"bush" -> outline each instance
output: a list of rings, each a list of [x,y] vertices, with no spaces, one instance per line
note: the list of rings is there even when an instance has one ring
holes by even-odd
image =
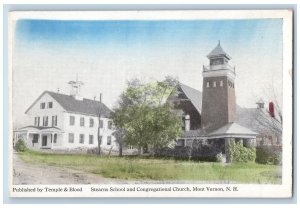
[[[194,141],[193,145],[192,154],[192,159],[200,161],[205,161],[216,162],[216,154],[217,156],[216,146],[211,144],[203,144],[198,142],[200,141]]]
[[[154,152],[155,156],[166,158],[184,159],[189,159],[191,156],[191,148],[189,147],[179,147],[171,148],[168,147],[164,148],[156,149]]]
[[[229,161],[234,162],[254,162],[256,158],[256,152],[255,148],[250,148],[244,147],[242,141],[236,142],[233,141],[229,143],[228,148],[228,153]]]
[[[192,146],[193,147],[188,146],[182,147],[177,146],[174,148],[169,148],[171,147],[156,149],[154,150],[154,154],[156,157],[171,158],[177,159],[180,160],[180,159],[185,160],[189,159],[197,161],[206,161],[215,162],[217,153],[216,154],[215,146],[213,145],[202,144],[195,142],[194,142]]]
[[[279,165],[281,164],[282,154],[281,147],[273,146],[262,146],[256,148],[256,154],[257,154],[256,158],[256,162],[262,164],[266,164]]]
[[[220,162],[221,163],[223,159],[222,154],[223,153],[218,153],[216,156],[216,162]]]
[[[15,150],[18,152],[24,152],[27,148],[23,139],[22,138],[18,140],[15,145]]]

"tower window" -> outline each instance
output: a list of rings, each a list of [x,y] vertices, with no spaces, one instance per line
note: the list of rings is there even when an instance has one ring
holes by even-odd
[[[206,84],[206,87],[209,88],[210,87],[210,83],[209,80]]]
[[[220,81],[220,86],[223,87],[223,80]]]
[[[213,87],[216,87],[216,81],[213,82]]]

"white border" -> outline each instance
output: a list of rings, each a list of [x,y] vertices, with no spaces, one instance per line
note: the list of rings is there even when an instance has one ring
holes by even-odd
[[[10,180],[10,196],[15,197],[165,197],[220,197],[224,198],[237,197],[242,197],[251,198],[255,197],[284,198],[292,196],[292,148],[291,144],[292,138],[292,78],[290,72],[292,69],[292,12],[288,10],[210,10],[188,11],[103,11],[99,12],[77,11],[33,12],[11,12],[9,22],[10,27],[9,44],[9,86],[11,86],[12,68],[12,44],[14,22],[21,18],[38,19],[83,20],[175,20],[218,19],[248,19],[271,18],[282,18],[283,20],[283,118],[283,164],[282,168],[283,172],[282,181],[282,185],[270,185],[236,184],[232,185],[224,184],[199,184],[198,186],[204,187],[208,186],[213,187],[217,187],[238,186],[240,191],[234,193],[232,192],[205,192],[201,193],[195,192],[158,192],[154,193],[150,192],[122,192],[118,193],[114,192],[90,192],[91,185],[75,185],[71,187],[82,187],[84,191],[77,193],[72,192],[58,193],[20,193],[12,192],[12,187],[24,187],[24,185],[12,186],[12,180]],[[113,185],[115,187],[123,187],[138,186],[153,187],[188,186],[192,187],[196,185],[157,184],[149,184],[145,185]],[[10,133],[10,138],[12,138],[12,109],[9,107],[10,123],[9,127]],[[10,160],[12,163],[12,145],[10,140]],[[112,185],[93,185],[97,187],[111,187]],[[63,185],[51,186],[52,187],[69,187]],[[9,87],[10,93],[9,100],[11,104],[11,88]],[[25,187],[46,187],[39,185]],[[12,166],[10,169],[10,176],[12,176]]]

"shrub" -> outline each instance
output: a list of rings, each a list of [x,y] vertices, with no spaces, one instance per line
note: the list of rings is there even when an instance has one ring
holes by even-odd
[[[256,154],[257,154],[256,158],[256,162],[261,164],[265,164],[280,165],[281,163],[282,156],[281,147],[273,146],[261,146],[256,148]]]
[[[215,162],[217,153],[216,154],[215,146],[213,145],[202,144],[194,142],[191,148],[190,146],[180,147],[176,146],[175,148],[171,148],[169,147],[157,149],[154,150],[154,154],[156,157],[171,158],[177,159],[180,160],[180,159],[185,160],[189,159],[199,161],[206,161]]]
[[[255,148],[250,148],[244,147],[242,141],[236,142],[233,141],[229,143],[228,148],[228,156],[230,161],[233,162],[254,162],[256,157],[256,152]]]
[[[222,153],[218,153],[216,156],[216,162],[220,162],[221,163],[223,159]]]
[[[15,146],[15,150],[18,152],[24,152],[27,148],[23,139],[21,138],[16,142]]]
[[[168,147],[164,148],[156,149],[154,152],[155,156],[166,158],[184,159],[190,159],[191,155],[191,148],[189,147],[179,147],[171,148]]]

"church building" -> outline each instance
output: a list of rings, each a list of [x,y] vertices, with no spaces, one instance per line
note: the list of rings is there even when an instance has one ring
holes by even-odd
[[[260,131],[257,127],[259,125],[248,112],[259,112],[271,122],[277,119],[271,117],[266,109],[263,108],[261,102],[257,109],[247,108],[242,108],[236,104],[235,85],[236,69],[229,64],[231,56],[224,51],[220,43],[207,55],[209,62],[209,66],[203,66],[203,70],[202,74],[203,78],[202,92],[192,88],[182,83],[178,83],[176,92],[168,98],[167,102],[182,115],[183,123],[183,136],[177,140],[177,146],[191,146],[196,139],[202,144],[214,144],[216,148],[217,153],[222,153],[226,157],[226,147],[230,141],[243,141],[243,146],[256,146],[257,139],[259,139],[260,135],[264,135],[264,130]]]

